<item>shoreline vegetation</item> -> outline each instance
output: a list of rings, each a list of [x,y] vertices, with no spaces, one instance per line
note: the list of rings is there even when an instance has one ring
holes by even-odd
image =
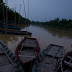
[[[66,19],[61,19],[61,20],[59,18],[57,18],[53,20],[47,21],[46,22],[39,22],[39,21],[31,21],[29,19],[27,19],[21,16],[20,14],[11,9],[7,6],[5,4],[3,4],[3,1],[0,1],[0,27],[1,27],[1,25],[4,25],[4,18],[5,18],[5,23],[6,23],[6,16],[7,16],[7,19],[8,21],[7,21],[7,25],[19,25],[21,24],[25,26],[29,26],[30,24],[33,24],[34,25],[42,26],[42,27],[52,27],[52,28],[64,29],[64,30],[71,30],[72,31],[72,20],[70,19],[69,20],[66,20]],[[3,8],[4,8],[4,17],[3,17]],[[7,9],[7,15],[6,15],[6,9]],[[15,17],[15,16],[17,16]],[[29,21],[29,22],[28,22]],[[16,23],[16,24],[15,23]],[[29,24],[28,24],[29,23]],[[6,25],[6,24],[5,24]]]
[[[63,19],[59,20],[61,19],[57,18],[56,19],[44,22],[35,21],[37,22],[33,21],[31,23],[32,25],[36,25],[44,27],[49,27],[61,29],[66,30],[71,30],[72,32],[72,20],[70,18],[69,20]]]
[[[4,5],[6,4],[2,2],[4,1],[0,1],[0,25],[4,25],[4,19],[5,17],[5,24],[6,22],[6,15],[7,17],[7,25],[15,25],[16,22],[17,26],[19,24],[23,24],[27,26],[28,24],[29,26],[28,22],[28,20],[30,24],[30,20],[21,16],[20,14],[16,12],[12,9],[11,10],[8,6]],[[7,10],[7,16],[6,13],[6,8]],[[3,10],[4,8],[4,12],[3,14]],[[3,16],[4,14],[4,17]]]

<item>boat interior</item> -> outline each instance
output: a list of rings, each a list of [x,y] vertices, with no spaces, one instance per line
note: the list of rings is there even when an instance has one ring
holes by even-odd
[[[55,67],[57,59],[53,58],[55,59],[52,59],[53,57],[46,55],[45,55],[41,63],[40,61],[36,66],[36,70],[34,71],[39,72],[54,72]]]
[[[14,61],[10,59],[6,54],[2,47],[0,47],[0,72],[16,72],[17,70],[15,66],[16,66],[14,62],[12,62]]]
[[[34,58],[36,54],[34,53],[36,53],[34,48],[32,47],[23,47],[21,51],[19,53],[20,58],[24,63],[29,61],[33,59]]]

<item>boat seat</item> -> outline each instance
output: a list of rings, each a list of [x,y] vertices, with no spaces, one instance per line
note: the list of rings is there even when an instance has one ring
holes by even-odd
[[[18,55],[24,57],[29,57],[34,58],[36,56],[30,56]]]
[[[28,50],[26,51],[21,51],[20,50],[19,55],[30,56],[35,56],[35,54],[34,50],[30,50],[32,51]]]
[[[21,44],[23,45],[21,46],[27,47],[31,47],[36,48],[37,47],[36,43],[25,42]]]
[[[27,56],[19,55],[20,58],[23,63],[33,60],[34,57],[32,56]]]

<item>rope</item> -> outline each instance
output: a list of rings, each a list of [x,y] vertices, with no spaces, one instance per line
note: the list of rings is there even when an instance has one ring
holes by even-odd
[[[6,28],[5,33],[6,35],[6,37],[5,44],[7,40],[7,22],[8,18],[7,17],[7,6],[6,8],[6,26],[5,24]],[[5,0],[6,6],[8,5],[8,0]]]
[[[61,63],[61,72],[63,72],[62,64],[62,60]]]
[[[5,9],[4,9],[4,4],[3,4],[3,23],[5,28],[5,14],[4,14]],[[5,30],[5,29],[4,29]],[[5,31],[6,32],[6,31]]]
[[[3,6],[3,16],[4,28],[5,26],[5,19],[4,8],[4,3]]]
[[[14,29],[15,31],[16,19],[16,4],[15,6],[15,22]]]
[[[28,24],[29,26],[29,0],[28,1]],[[29,27],[28,26],[28,31],[29,31]]]
[[[25,8],[25,4],[24,0],[23,1],[24,8],[25,18],[25,26],[26,24],[26,13]],[[26,30],[27,32],[27,27]]]
[[[21,8],[21,3],[20,5],[19,14],[20,14]],[[20,21],[20,15],[19,16],[19,20],[18,25]]]

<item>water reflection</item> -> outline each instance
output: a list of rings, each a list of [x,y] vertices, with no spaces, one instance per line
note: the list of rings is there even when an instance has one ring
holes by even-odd
[[[55,44],[59,45],[64,46],[65,49],[67,49],[67,51],[71,50],[72,39],[72,35],[71,31],[62,30],[48,27],[37,26],[35,25],[36,26],[32,25],[29,27],[29,31],[32,32],[32,37],[37,37],[35,38],[39,39],[39,41],[41,49],[42,51],[45,47],[46,49],[46,45],[47,46],[50,44]]]
[[[4,34],[0,34],[0,40],[1,40],[7,45],[10,50],[12,50],[12,52],[14,52],[16,47],[17,47],[18,43],[25,37],[31,37],[27,35],[28,36],[24,35],[26,36],[22,35],[10,35]]]
[[[37,38],[39,42],[41,50],[41,51],[46,48],[49,44],[55,44],[59,45],[64,46],[65,50],[66,48],[66,51],[68,51],[72,49],[71,47],[72,41],[72,31],[69,31],[58,29],[47,27],[38,26],[30,25],[29,27],[23,28],[23,27],[22,25],[22,30],[29,30],[29,32],[32,32],[32,37]],[[11,52],[14,52],[17,46],[21,40],[25,37],[31,37],[31,36],[17,35],[10,35],[0,34],[0,40],[1,40],[9,47],[7,48],[11,48],[9,49],[13,51]]]
[[[59,29],[49,27],[45,26],[39,26],[42,27],[54,36],[58,36],[60,38],[66,37],[72,39],[72,31],[70,31]]]
[[[4,42],[8,43],[8,41],[13,41],[13,40],[17,41],[18,39],[18,37],[14,35],[12,35],[0,34],[0,40],[2,40]]]
[[[47,27],[49,28],[46,28],[48,31],[49,32],[54,36],[58,36],[60,38],[67,37],[68,38],[72,38],[72,31],[68,31],[59,29],[51,28]]]

